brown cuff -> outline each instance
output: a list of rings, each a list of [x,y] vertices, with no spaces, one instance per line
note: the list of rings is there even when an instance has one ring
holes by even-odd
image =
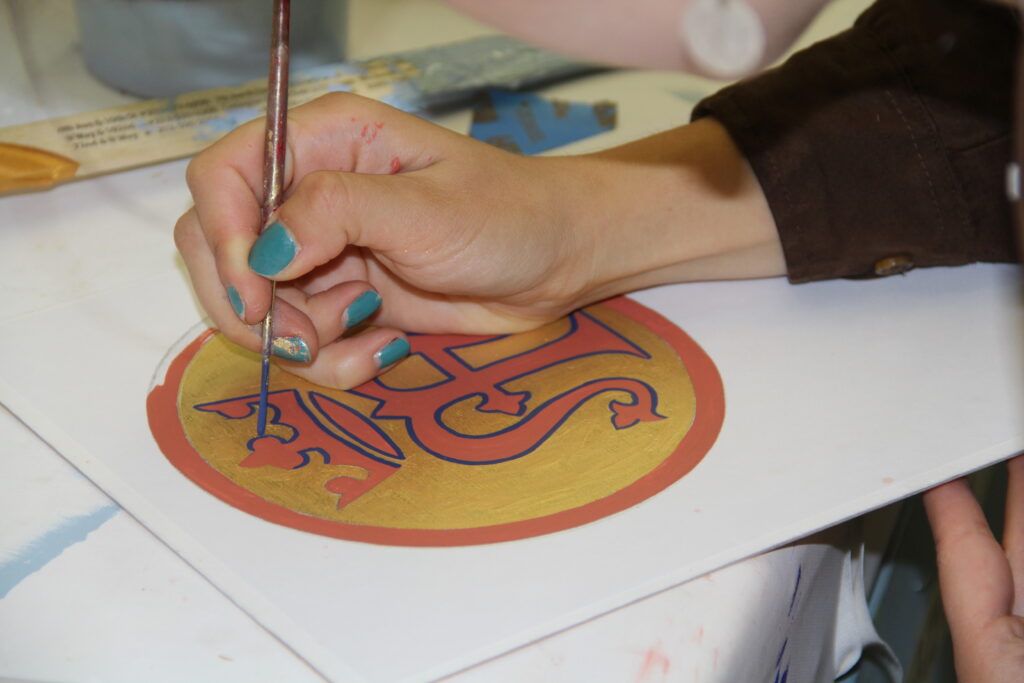
[[[1017,260],[1009,207],[1005,194],[1005,168],[1010,159],[1010,123],[1013,57],[1019,33],[1012,12],[972,0],[880,0],[850,30],[795,55],[782,66],[725,89],[698,104],[693,117],[712,116],[723,123],[759,178],[777,224],[792,283],[839,277],[868,277],[898,273],[913,267]]]

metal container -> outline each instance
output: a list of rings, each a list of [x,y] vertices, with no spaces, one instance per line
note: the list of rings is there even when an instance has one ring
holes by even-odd
[[[269,0],[76,0],[76,6],[82,52],[86,65],[101,80],[121,90],[144,97],[168,97],[190,91],[239,84],[267,76],[272,4]],[[291,69],[301,71],[325,64],[340,62],[345,58],[347,0],[293,0],[291,16]]]

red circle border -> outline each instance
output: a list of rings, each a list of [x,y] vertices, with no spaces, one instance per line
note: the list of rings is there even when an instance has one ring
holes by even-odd
[[[148,419],[152,434],[167,459],[188,478],[212,495],[243,511],[271,522],[328,537],[376,544],[429,547],[474,545],[508,541],[547,534],[583,525],[624,510],[660,492],[690,472],[704,457],[716,440],[725,418],[724,391],[720,376],[713,362],[700,346],[678,327],[656,312],[626,297],[618,297],[600,303],[642,324],[672,346],[690,375],[696,399],[694,422],[673,453],[657,466],[631,484],[608,496],[577,507],[537,518],[489,526],[460,529],[401,529],[350,524],[313,517],[267,501],[238,485],[209,465],[191,445],[178,416],[177,398],[185,370],[205,342],[216,333],[208,329],[186,346],[169,365],[163,383],[154,387],[147,398]]]

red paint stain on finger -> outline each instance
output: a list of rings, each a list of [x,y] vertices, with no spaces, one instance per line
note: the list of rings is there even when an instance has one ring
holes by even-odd
[[[636,683],[640,683],[659,680],[666,681],[671,666],[671,662],[668,658],[661,650],[660,643],[647,650],[636,679]]]
[[[372,143],[376,138],[378,133],[384,126],[383,122],[378,121],[371,124],[365,124],[361,130],[360,137],[367,143]]]
[[[396,174],[400,172],[403,167],[399,157],[396,156],[391,159],[390,164],[390,174]]]

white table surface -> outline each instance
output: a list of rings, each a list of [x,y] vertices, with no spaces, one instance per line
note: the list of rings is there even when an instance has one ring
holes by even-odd
[[[6,410],[1,412],[0,426],[0,676],[23,680],[112,681],[163,680],[316,681],[321,677],[94,486]],[[808,666],[820,677],[822,661],[830,675],[849,652],[832,653],[833,627],[810,620],[791,624],[798,572],[804,587],[799,599],[824,606],[815,615],[833,615],[841,586],[852,581],[849,566],[850,529],[838,528],[800,543],[753,558],[633,604],[456,675],[457,681],[530,680],[711,680],[732,681],[779,666],[780,632],[799,633]],[[0,125],[9,125],[133,101],[95,81],[84,70],[76,49],[70,2],[64,0],[0,1]],[[427,0],[368,0],[352,3],[353,24],[374,29],[351,33],[350,51],[356,57],[487,33],[485,29]],[[47,306],[57,294],[27,268],[14,285],[12,314]],[[156,192],[181,183],[184,161],[133,171]],[[620,130],[598,144],[603,147],[658,127],[625,105],[620,112]],[[692,103],[709,85],[697,79],[679,79],[679,97]],[[85,221],[102,221],[102,197],[82,212]],[[847,2],[833,21],[850,17],[852,4]],[[170,224],[163,233],[139,239],[169,239]],[[664,74],[636,74],[636,78],[667,78]],[[41,192],[34,200],[46,205],[49,195]],[[463,126],[466,118],[455,117],[450,125]]]

